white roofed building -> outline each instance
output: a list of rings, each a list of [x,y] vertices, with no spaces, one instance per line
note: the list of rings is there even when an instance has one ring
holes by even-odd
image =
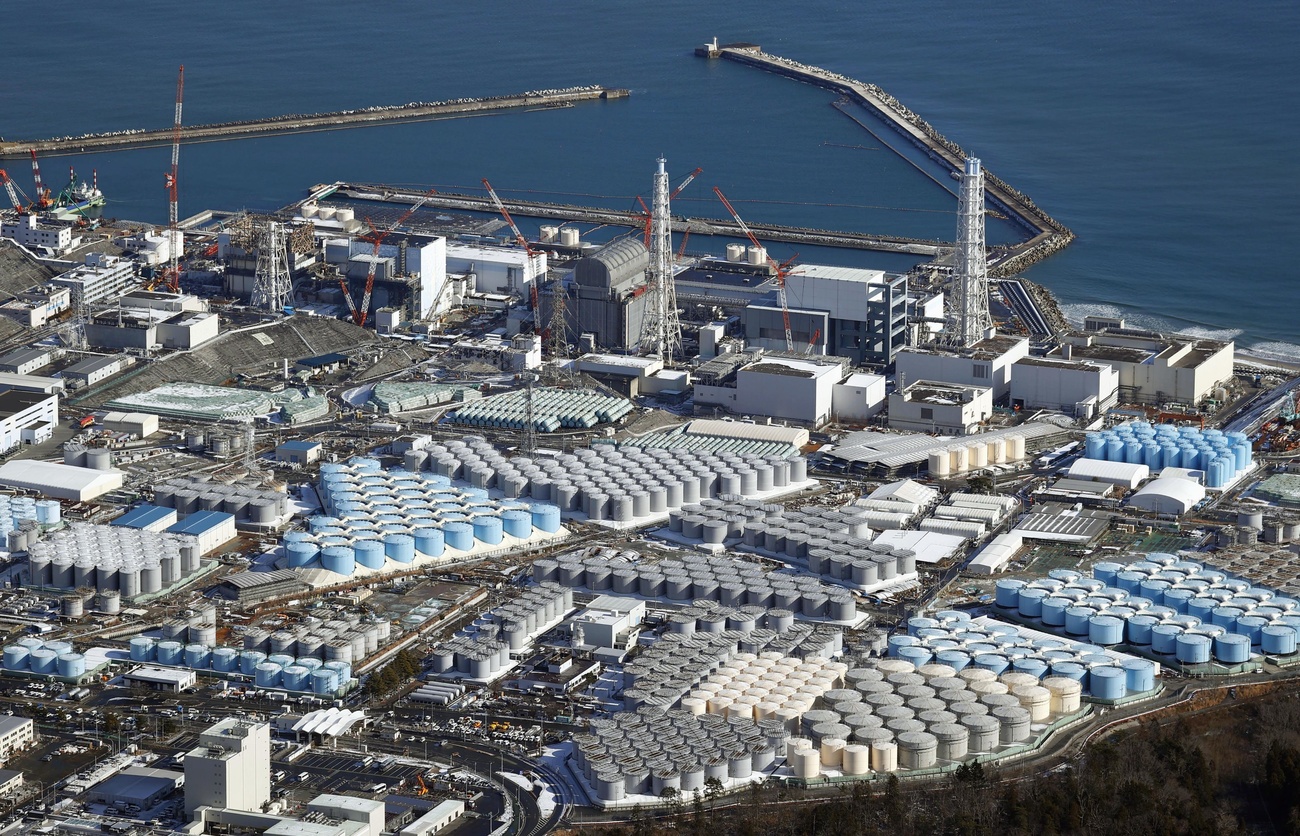
[[[1122,486],[1131,490],[1150,477],[1150,468],[1144,464],[1133,464],[1080,458],[1070,466],[1069,477],[1075,479],[1098,481]]]
[[[0,486],[31,490],[51,498],[75,501],[88,501],[123,486],[124,472],[116,469],[103,470],[32,460],[10,460],[0,467]]]
[[[1180,473],[1162,473],[1160,477],[1147,483],[1129,499],[1128,506],[1157,514],[1183,515],[1191,511],[1206,498],[1207,492],[1202,483],[1197,479],[1187,475],[1188,471]]]

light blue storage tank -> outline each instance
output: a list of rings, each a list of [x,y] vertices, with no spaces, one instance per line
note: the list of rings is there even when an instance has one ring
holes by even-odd
[[[239,651],[231,647],[218,647],[213,649],[212,654],[212,669],[217,672],[227,673],[237,671],[239,663]]]
[[[1152,638],[1152,629],[1159,621],[1156,617],[1148,615],[1136,615],[1126,621],[1127,640],[1132,644],[1145,646],[1151,644]]]
[[[1124,669],[1111,666],[1103,666],[1089,669],[1089,690],[1093,698],[1111,700],[1123,698],[1127,692],[1127,675]]]
[[[515,538],[525,539],[531,536],[533,528],[532,523],[532,515],[530,511],[517,509],[502,511],[501,518],[504,532]]]
[[[1019,591],[1027,585],[1024,580],[1005,578],[995,581],[995,602],[997,606],[1006,609],[1014,609],[1019,607]]]
[[[443,530],[439,528],[427,527],[414,530],[414,546],[416,551],[423,555],[434,557],[441,556],[444,550]]]
[[[294,568],[307,566],[319,553],[320,549],[315,543],[298,541],[300,542],[287,542],[285,546],[288,566]]]
[[[1137,594],[1141,584],[1148,576],[1140,572],[1129,570],[1124,570],[1116,573],[1114,581],[1114,585],[1132,594]]]
[[[160,664],[174,666],[181,666],[184,662],[184,646],[180,642],[172,641],[161,641],[156,646],[156,661]]]
[[[1140,595],[1157,602],[1163,601],[1165,590],[1169,589],[1172,585],[1169,581],[1161,579],[1149,578],[1141,582],[1138,590]]]
[[[898,654],[898,658],[909,662],[918,667],[922,665],[927,664],[933,659],[933,653],[929,648],[918,645],[913,646],[906,646],[899,649]]]
[[[944,649],[938,651],[935,655],[936,662],[947,665],[959,672],[969,666],[971,662],[970,656],[966,653],[960,650],[954,649]]]
[[[189,644],[184,649],[184,663],[188,668],[205,670],[211,668],[211,650],[207,646],[200,644]]]
[[[415,557],[415,540],[412,535],[401,533],[395,533],[384,536],[383,541],[385,556],[399,563],[408,564],[413,562]]]
[[[242,674],[247,675],[254,675],[258,666],[266,661],[267,655],[260,651],[246,650],[239,653],[239,669]]]
[[[1126,446],[1124,441],[1117,436],[1110,436],[1106,442],[1106,453],[1105,458],[1107,461],[1118,462],[1124,461]]]
[[[1040,679],[1044,678],[1048,674],[1049,668],[1048,664],[1041,659],[1030,657],[1023,657],[1013,661],[1012,668],[1014,672],[1028,674]]]
[[[1086,636],[1089,632],[1089,621],[1096,614],[1095,610],[1089,607],[1077,606],[1072,606],[1065,610],[1065,629],[1068,634],[1075,636]]]
[[[1154,652],[1173,656],[1176,650],[1177,640],[1184,632],[1182,627],[1174,624],[1166,624],[1162,623],[1151,627],[1151,647]]]
[[[1132,464],[1139,464],[1143,463],[1144,449],[1143,441],[1137,439],[1133,439],[1125,442],[1125,462]]]
[[[276,664],[268,662],[263,662],[256,667],[255,678],[255,683],[258,688],[275,688],[280,685],[281,671],[281,667]]]
[[[1261,636],[1261,648],[1264,653],[1274,655],[1288,655],[1296,652],[1297,642],[1297,631],[1292,627],[1282,624],[1273,624],[1262,629]]]
[[[307,657],[300,657],[296,658],[294,664],[306,668],[310,671],[314,671],[318,668],[323,667],[324,663],[321,659],[309,656]]]
[[[1231,630],[1235,628],[1237,619],[1246,614],[1242,608],[1227,606],[1218,606],[1212,612],[1212,623],[1226,629]]]
[[[1126,690],[1129,695],[1149,691],[1155,689],[1155,675],[1156,667],[1154,663],[1148,660],[1139,658],[1128,658],[1121,664],[1126,676]]]
[[[1049,596],[1048,590],[1029,587],[1021,588],[1019,593],[1018,610],[1019,614],[1028,618],[1041,618],[1043,601]]]
[[[131,660],[135,662],[147,662],[154,661],[156,640],[149,637],[137,636],[139,637],[132,638],[129,644]]]
[[[887,641],[887,652],[890,657],[899,657],[901,650],[906,647],[917,646],[921,644],[921,640],[914,636],[903,634],[896,634],[889,637]]]
[[[59,654],[47,648],[41,647],[30,651],[28,658],[28,665],[30,670],[36,673],[47,674],[53,674],[57,672],[57,661]]]
[[[340,687],[344,686],[352,677],[352,671],[351,664],[344,661],[333,660],[325,662],[323,668],[334,671],[338,675]]]
[[[1161,469],[1168,467],[1177,467],[1180,460],[1180,454],[1179,449],[1176,444],[1168,443],[1163,443],[1160,449]]]
[[[474,546],[474,529],[472,525],[466,522],[448,522],[443,528],[446,546],[462,551],[470,551]]]
[[[378,540],[361,540],[353,544],[355,564],[372,569],[380,569],[384,566],[385,557],[384,544]]]
[[[1215,599],[1206,597],[1197,597],[1187,601],[1186,615],[1198,617],[1202,622],[1212,622],[1213,616],[1213,611],[1218,607],[1218,603]]]
[[[1105,459],[1106,443],[1106,438],[1100,433],[1095,432],[1086,434],[1085,445],[1085,458],[1103,460]]]
[[[1241,471],[1246,469],[1250,466],[1252,457],[1252,448],[1248,441],[1235,443],[1231,448],[1234,457],[1236,470]]]
[[[351,576],[355,570],[355,557],[353,549],[348,546],[328,546],[322,550],[320,555],[322,567],[327,570],[345,576]]]
[[[1042,601],[1041,616],[1044,625],[1052,627],[1062,627],[1065,623],[1067,609],[1073,604],[1068,598],[1050,597]]]
[[[20,645],[10,645],[3,648],[3,669],[13,671],[29,670],[29,658],[30,652],[27,648]]]
[[[939,627],[939,622],[935,619],[923,616],[915,616],[908,619],[907,624],[907,634],[911,636],[920,636],[920,631],[926,629],[935,629]],[[948,631],[944,631],[945,635]]]
[[[1076,662],[1070,661],[1053,661],[1050,667],[1052,676],[1060,676],[1072,679],[1081,683],[1086,687],[1087,683],[1087,669],[1082,665]]]
[[[276,653],[268,656],[266,661],[270,663],[275,664],[283,668],[295,663],[295,658],[292,654],[284,653]]]
[[[338,691],[338,677],[335,671],[322,668],[312,671],[310,675],[311,689],[312,693],[323,696],[332,695]]]
[[[54,525],[60,522],[61,518],[61,507],[59,502],[55,500],[41,500],[36,502],[36,518],[39,523],[43,525]]]
[[[503,521],[499,516],[475,516],[472,521],[474,538],[490,545],[500,544],[503,540]]]
[[[70,678],[83,676],[86,672],[86,661],[84,655],[77,653],[66,653],[57,657],[56,664],[57,675],[61,677]]]
[[[297,692],[309,691],[311,687],[310,680],[310,670],[295,664],[282,669],[280,683],[284,689]]]
[[[1115,562],[1103,561],[1094,565],[1092,569],[1092,577],[1103,582],[1108,587],[1112,587],[1116,586],[1116,580],[1118,573],[1124,569],[1123,565]]]
[[[331,516],[318,516],[308,519],[308,527],[311,534],[316,535],[320,535],[324,529],[338,528],[341,523],[339,518]]]
[[[1099,645],[1108,646],[1119,644],[1123,641],[1124,623],[1121,619],[1107,615],[1099,615],[1089,619],[1089,640]]]
[[[1187,615],[1189,602],[1196,596],[1194,590],[1182,588],[1169,588],[1164,591],[1162,598],[1163,605],[1169,607],[1178,613]]]
[[[1233,632],[1247,637],[1253,645],[1259,646],[1262,641],[1262,629],[1268,625],[1268,620],[1262,617],[1254,615],[1243,615],[1236,620]]]
[[[1248,661],[1250,657],[1251,642],[1248,636],[1230,633],[1225,633],[1213,639],[1213,652],[1216,659],[1226,664],[1240,664]]]
[[[1009,668],[1010,662],[1005,656],[997,654],[981,654],[974,657],[971,664],[976,668],[990,671],[999,676]]]
[[[54,652],[58,655],[73,652],[73,646],[71,642],[59,640],[45,642],[44,647]]]
[[[1142,463],[1146,465],[1150,470],[1155,471],[1161,469],[1161,449],[1160,445],[1154,442],[1147,442],[1143,444],[1143,456]]]
[[[1202,447],[1198,448],[1197,463],[1197,469],[1208,471],[1216,455],[1212,448]]]
[[[1212,648],[1212,639],[1208,636],[1185,632],[1177,637],[1176,641],[1175,658],[1180,662],[1186,664],[1202,664],[1210,661]]]

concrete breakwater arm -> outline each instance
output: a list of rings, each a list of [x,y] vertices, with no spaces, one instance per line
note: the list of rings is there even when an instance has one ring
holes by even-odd
[[[955,172],[962,172],[967,154],[959,145],[943,136],[927,122],[877,85],[852,79],[834,72],[765,53],[758,45],[738,44],[696,53],[705,57],[719,57],[781,75],[838,93],[862,106],[936,161]],[[1029,239],[1005,250],[1003,258],[990,268],[990,276],[1009,276],[1064,248],[1075,238],[1073,233],[1037,206],[1032,199],[1007,184],[985,169],[984,174],[986,194],[988,201],[1028,233]]]
[[[182,142],[220,141],[284,133],[312,132],[349,127],[360,127],[404,121],[420,121],[521,108],[567,107],[579,102],[627,98],[629,90],[596,86],[583,86],[480,98],[464,98],[434,102],[422,102],[311,114],[294,114],[258,119],[182,127]],[[0,141],[0,159],[26,158],[32,149],[42,156],[110,151],[172,144],[171,128],[152,130],[128,130],[25,141]]]

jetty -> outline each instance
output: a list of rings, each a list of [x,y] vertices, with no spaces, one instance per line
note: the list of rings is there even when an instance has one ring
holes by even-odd
[[[720,45],[715,43],[694,50],[700,57],[725,59],[780,75],[834,92],[860,106],[950,172],[961,173],[968,154],[956,143],[941,134],[927,122],[877,85],[853,79],[831,71],[764,52],[759,45],[747,43]],[[1027,240],[1007,248],[989,270],[990,276],[1011,276],[1061,250],[1074,239],[1074,234],[1036,205],[1032,199],[983,168],[987,203],[1025,231]]]
[[[933,257],[952,250],[951,242],[750,222],[748,226],[760,240],[919,255]],[[380,185],[339,182],[315,191],[315,199],[334,197],[385,203],[412,204],[422,201],[426,207],[496,214],[496,206],[487,196],[441,193],[429,197],[419,192]],[[556,203],[503,199],[502,203],[511,214],[526,217],[642,229],[646,223],[645,213]],[[732,221],[674,216],[672,220],[672,232],[696,235],[745,237],[744,231]]]
[[[292,114],[259,119],[181,127],[181,143],[223,141],[282,134],[317,132],[407,122],[429,121],[480,115],[515,109],[545,109],[571,107],[580,102],[622,99],[631,95],[627,89],[598,86],[581,86],[488,97],[457,99],[307,114]],[[34,140],[0,141],[0,159],[27,158],[33,150],[41,157],[110,151],[172,145],[172,129],[127,130]]]

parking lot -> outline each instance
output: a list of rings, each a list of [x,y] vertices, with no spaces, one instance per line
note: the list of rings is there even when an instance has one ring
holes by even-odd
[[[284,773],[284,778],[277,780],[278,785],[296,794],[300,791],[309,794],[324,792],[333,793],[359,793],[380,796],[400,790],[411,790],[417,787],[416,776],[424,770],[419,766],[394,762],[386,768],[381,768],[382,758],[373,758],[373,763],[367,764],[368,756],[312,752],[289,762],[273,759],[272,766],[274,774]]]

